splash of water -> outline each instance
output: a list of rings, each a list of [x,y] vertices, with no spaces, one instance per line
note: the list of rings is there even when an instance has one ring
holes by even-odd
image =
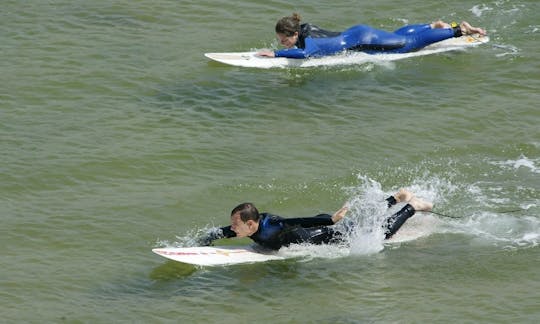
[[[189,230],[182,236],[177,235],[175,241],[171,242],[167,240],[157,240],[154,247],[193,247],[202,245],[201,238],[205,237],[209,234],[219,231],[219,228],[211,225],[206,225],[206,226]]]
[[[384,247],[383,243],[384,237],[383,224],[385,212],[387,211],[385,204],[385,199],[388,195],[382,190],[381,184],[360,174],[358,178],[361,182],[360,187],[348,188],[352,197],[349,201],[349,209],[348,224],[344,225],[353,229],[348,231],[349,235],[347,239],[350,245],[350,254],[370,254],[380,252]]]

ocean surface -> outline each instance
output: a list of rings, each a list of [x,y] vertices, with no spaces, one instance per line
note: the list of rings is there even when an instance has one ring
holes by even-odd
[[[452,1],[318,1],[105,1],[27,1],[3,0],[0,15],[0,247],[0,323],[539,323],[540,317],[540,1]],[[277,47],[273,30],[277,19],[295,12],[321,27],[340,31],[359,22],[390,31],[408,23],[466,20],[487,29],[492,41],[477,48],[392,62],[304,69],[244,69],[211,62],[202,55],[206,52],[234,52]],[[260,210],[288,217],[310,216],[323,212],[332,213],[346,203],[352,206],[347,218],[358,223],[359,235],[346,246],[293,246],[279,251],[291,259],[256,264],[199,268],[166,260],[150,252],[155,247],[189,245],[198,234],[213,226],[228,225],[230,209],[244,201],[254,202]],[[372,226],[387,214],[383,199],[402,186],[433,202],[437,213],[418,213],[402,228],[402,243],[385,244]],[[222,244],[249,244],[247,239],[217,242]]]

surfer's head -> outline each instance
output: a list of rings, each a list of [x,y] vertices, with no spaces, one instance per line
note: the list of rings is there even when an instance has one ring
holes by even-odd
[[[258,229],[260,215],[256,207],[251,203],[242,203],[234,208],[231,212],[231,230],[237,234],[237,237],[244,237],[249,236],[255,233]]]
[[[300,27],[301,17],[298,13],[294,13],[290,16],[284,17],[280,19],[277,23],[275,27],[275,31],[280,42],[284,46],[288,48],[293,48],[298,40],[298,36],[300,32]]]

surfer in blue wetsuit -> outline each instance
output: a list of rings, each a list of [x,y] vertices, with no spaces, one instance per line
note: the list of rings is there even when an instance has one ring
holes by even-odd
[[[231,225],[211,230],[207,235],[199,239],[200,245],[210,245],[215,239],[239,237],[248,237],[263,247],[268,249],[277,250],[284,246],[297,243],[324,244],[342,241],[344,233],[331,227],[345,217],[349,207],[344,206],[332,215],[322,214],[313,217],[299,218],[285,218],[267,213],[259,213],[256,207],[250,203],[243,203],[234,208],[231,213]],[[402,209],[388,218],[385,224],[385,239],[389,238],[396,233],[406,220],[414,215],[416,211],[430,211],[434,205],[415,197],[410,191],[402,189],[386,199],[389,207],[401,202],[407,203]]]
[[[475,27],[464,21],[459,25],[455,23],[449,24],[442,21],[437,21],[430,24],[424,24],[408,25],[400,28],[393,32],[389,32],[376,29],[367,25],[356,25],[342,32],[334,32],[325,30],[308,23],[301,24],[301,16],[295,13],[289,17],[284,17],[277,22],[275,29],[277,37],[285,49],[274,51],[263,50],[257,53],[261,56],[274,57],[302,58],[332,55],[347,50],[366,52],[370,54],[385,53],[404,53],[418,50],[433,43],[441,41],[449,38],[472,34],[486,35],[486,30]]]

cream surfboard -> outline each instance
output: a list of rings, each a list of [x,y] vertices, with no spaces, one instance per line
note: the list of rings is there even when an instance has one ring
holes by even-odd
[[[172,247],[156,248],[151,251],[166,258],[176,261],[189,264],[201,266],[208,266],[229,265],[245,263],[263,262],[273,260],[282,260],[286,258],[279,255],[272,251],[256,251],[254,246],[217,246],[215,247],[205,246],[203,247]]]

